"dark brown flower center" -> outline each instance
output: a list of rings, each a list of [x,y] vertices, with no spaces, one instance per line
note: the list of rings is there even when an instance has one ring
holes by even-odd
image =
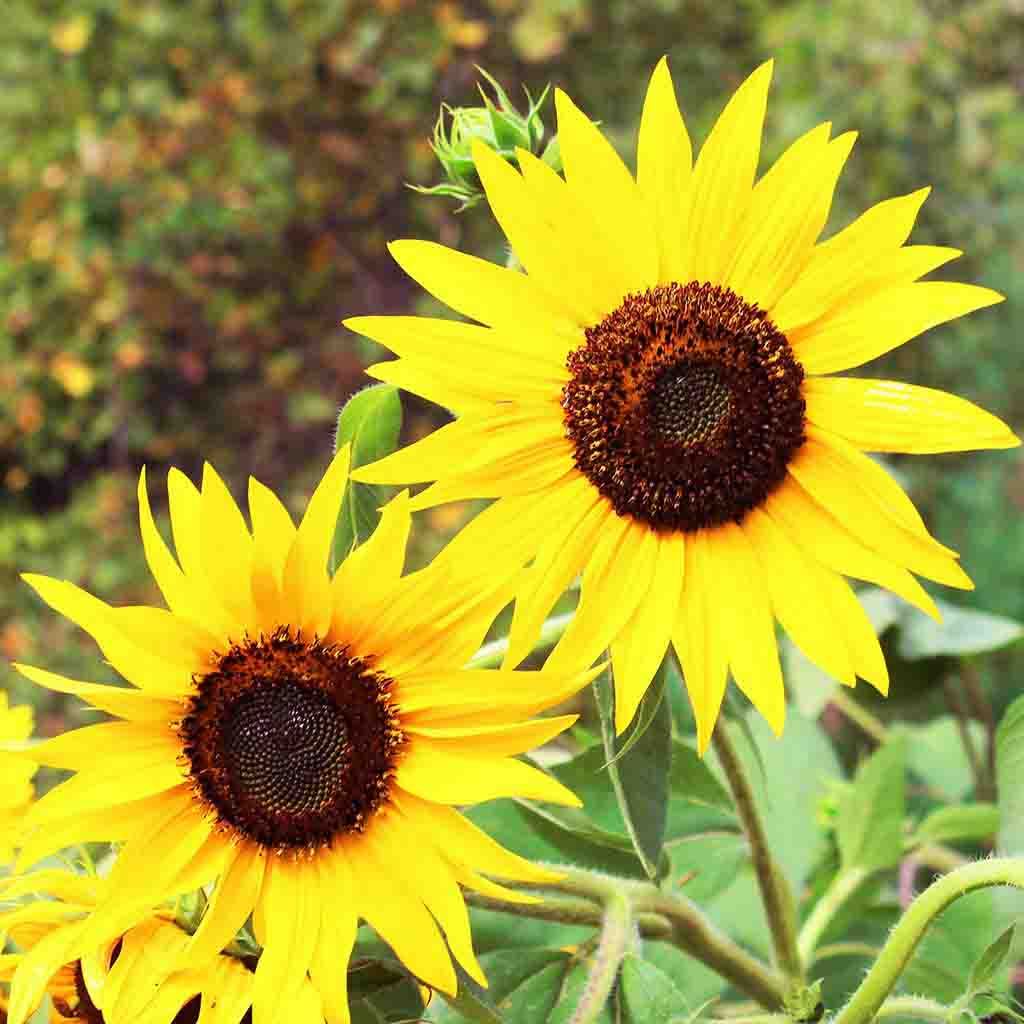
[[[210,673],[196,680],[197,691],[179,728],[194,784],[221,822],[265,846],[278,848],[319,846],[328,843],[334,836],[359,830],[386,798],[403,738],[390,697],[391,680],[373,670],[368,660],[352,655],[345,646],[301,641],[282,628],[271,636],[233,646]]]
[[[572,375],[562,394],[566,434],[573,445],[576,465],[621,515],[630,516],[660,531],[691,531],[741,520],[783,481],[789,461],[804,442],[803,372],[786,339],[762,311],[722,286],[693,282],[663,285],[627,296],[618,308],[585,333],[586,342],[568,356],[567,365]]]

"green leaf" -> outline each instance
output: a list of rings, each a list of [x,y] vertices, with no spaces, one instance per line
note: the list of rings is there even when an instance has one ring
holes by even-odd
[[[985,949],[975,962],[970,971],[967,984],[968,992],[971,998],[989,988],[993,978],[1003,965],[1009,955],[1013,940],[1015,925],[1011,925]]]
[[[883,869],[899,862],[903,854],[902,827],[905,810],[906,739],[896,735],[859,766],[852,784],[841,796],[836,830],[841,861],[844,868],[862,868],[868,871]]]
[[[576,1012],[582,997],[590,982],[590,977],[594,967],[594,957],[587,957],[571,967],[564,979],[558,999],[547,1018],[547,1024],[568,1024],[575,1020]],[[614,1024],[610,1003],[606,1003],[595,1016],[587,1018],[595,1024]]]
[[[919,824],[914,837],[914,843],[962,841],[979,841],[994,836],[998,831],[1000,819],[999,810],[995,805],[987,803],[974,803],[965,805],[942,807],[932,812]]]
[[[376,384],[359,391],[349,399],[338,415],[335,450],[351,442],[351,469],[374,462],[395,450],[402,424],[402,409],[397,387],[387,384]],[[379,509],[386,499],[387,491],[379,486],[350,482],[346,490],[338,518],[332,548],[332,567],[336,567],[354,547],[363,542],[373,531],[380,517]]]
[[[749,866],[749,848],[744,836],[731,832],[710,832],[669,843],[667,849],[671,865],[671,880],[673,888],[678,888],[688,898],[701,905],[710,904],[731,885],[738,875]]]
[[[704,759],[700,758],[694,749],[682,740],[674,738],[672,742],[672,758],[670,774],[670,784],[672,796],[723,810],[732,814],[734,810],[731,797],[728,792],[715,776]]]
[[[668,701],[659,701],[651,724],[629,752],[617,759],[618,747],[614,724],[614,697],[611,673],[606,671],[594,682],[594,692],[599,714],[606,758],[611,762],[607,768],[630,838],[647,876],[653,879],[658,876],[666,825],[672,755],[672,722]],[[665,684],[659,671],[660,686]]]
[[[620,981],[622,1005],[624,1009],[624,1024],[662,1024],[672,1016],[689,1013],[690,1007],[670,977],[653,964],[633,954],[627,954],[622,961]]]
[[[565,973],[565,966],[569,959],[568,955],[561,961],[553,962],[530,976],[501,1001],[500,1008],[506,1024],[537,1024],[546,1020],[559,1000]]]
[[[1024,636],[1024,625],[1010,618],[959,607],[940,600],[935,600],[944,620],[940,623],[919,612],[907,612],[902,619],[898,648],[899,654],[909,660],[935,657],[944,655],[965,656],[997,650],[1007,646]]]
[[[455,995],[449,995],[439,990],[438,994],[445,1004],[457,1015],[455,1019],[477,1022],[481,1024],[503,1024],[503,1019],[493,1005],[493,993],[481,987],[478,983],[468,976],[462,968],[456,965],[458,987]]]
[[[629,752],[643,737],[656,718],[666,694],[665,674],[660,671],[643,696],[632,725],[626,736],[619,741],[616,754],[602,767],[606,768]]]

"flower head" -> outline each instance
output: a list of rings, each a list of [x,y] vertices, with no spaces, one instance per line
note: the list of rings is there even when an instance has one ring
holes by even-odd
[[[90,632],[128,688],[81,682],[22,665],[19,671],[42,685],[79,696],[119,720],[72,731],[32,748],[32,759],[77,773],[39,800],[27,817],[23,865],[73,843],[99,839],[123,843],[109,878],[109,893],[75,938],[87,950],[125,931],[153,906],[215,881],[208,909],[180,958],[182,969],[211,960],[251,915],[262,952],[254,974],[253,1009],[255,1024],[277,1020],[309,972],[320,993],[329,1024],[348,1021],[344,970],[360,917],[370,923],[418,978],[439,990],[454,991],[456,982],[448,949],[472,977],[485,982],[473,951],[460,885],[515,897],[484,875],[537,880],[551,876],[499,847],[453,807],[512,795],[575,804],[574,796],[547,774],[513,757],[560,733],[575,716],[529,719],[584,686],[593,673],[517,673],[464,669],[494,616],[512,595],[508,580],[471,588],[468,574],[432,567],[401,577],[411,512],[404,492],[386,507],[376,532],[330,575],[327,558],[349,463],[343,448],[320,482],[298,527],[275,494],[253,479],[249,486],[250,529],[219,476],[207,465],[200,489],[175,470],[167,478],[176,559],[155,527],[143,475],[138,489],[145,556],[169,608],[112,607],[67,582],[36,576],[25,577],[46,602]],[[39,993],[37,973],[27,977],[19,1008]]]
[[[503,268],[430,242],[398,241],[390,249],[398,263],[429,292],[480,325],[409,317],[359,317],[346,323],[402,357],[370,368],[371,374],[453,409],[458,419],[420,442],[357,472],[367,483],[436,481],[411,502],[414,509],[466,498],[497,498],[440,556],[454,564],[486,554],[490,571],[520,574],[507,666],[525,658],[554,602],[579,572],[583,590],[576,617],[546,664],[552,670],[591,663],[610,647],[615,675],[617,727],[626,728],[670,643],[680,658],[703,750],[715,725],[729,673],[777,732],[784,726],[785,698],[775,636],[776,619],[812,661],[849,686],[860,676],[885,693],[889,677],[874,631],[844,577],[876,582],[934,616],[937,608],[913,574],[956,587],[972,586],[953,552],[931,536],[906,494],[865,451],[931,452],[1012,447],[1020,442],[998,418],[950,394],[898,382],[831,376],[874,359],[938,324],[1002,300],[985,287],[920,279],[961,254],[952,248],[905,244],[928,189],[880,203],[825,241],[818,241],[855,136],[821,124],[797,140],[755,181],[772,64],[760,66],[731,97],[695,161],[665,60],[651,77],[640,126],[635,179],[594,123],[561,91],[555,96],[564,178],[522,149],[517,170],[479,143],[472,152],[489,204],[526,273]]]

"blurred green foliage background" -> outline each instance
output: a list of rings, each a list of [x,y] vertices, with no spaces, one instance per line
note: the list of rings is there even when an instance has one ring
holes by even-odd
[[[204,457],[217,465],[239,495],[250,471],[300,505],[329,455],[334,418],[375,353],[339,325],[344,315],[428,308],[386,254],[386,240],[424,236],[500,260],[502,243],[484,205],[455,217],[452,204],[419,196],[404,183],[431,184],[437,175],[428,141],[440,102],[473,105],[479,63],[518,98],[522,83],[536,96],[548,81],[562,85],[631,155],[646,77],[667,50],[691,132],[701,139],[732,89],[767,55],[778,58],[769,111],[765,159],[821,119],[862,133],[840,187],[833,225],[841,225],[873,201],[933,184],[914,239],[965,250],[948,274],[1002,290],[1009,301],[908,345],[871,370],[957,391],[1024,427],[1024,160],[1022,0],[777,0],[438,0],[6,0],[0,35],[0,655],[95,676],[95,652],[72,627],[42,609],[16,575],[31,569],[69,578],[120,604],[151,599],[137,535],[134,491],[140,465],[148,464],[157,508],[167,465],[197,474]],[[954,601],[1024,619],[1024,457],[1016,451],[895,462],[941,540],[959,549],[979,589]],[[422,519],[419,542],[427,551],[455,527],[465,510],[444,508]],[[1020,654],[984,663],[1000,707],[1013,692]],[[427,432],[444,413],[407,399],[407,439]],[[4,669],[2,678],[18,699],[51,700]],[[60,726],[56,703],[41,706],[44,734]]]

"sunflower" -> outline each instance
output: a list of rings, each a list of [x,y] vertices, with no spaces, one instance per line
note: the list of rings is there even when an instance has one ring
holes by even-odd
[[[190,934],[176,924],[171,909],[153,914],[91,952],[62,964],[44,980],[51,1004],[50,1024],[192,1024],[201,1018],[205,1024],[236,1024],[250,1020],[254,977],[241,960],[223,954],[202,968],[175,972],[175,962],[189,943]],[[0,981],[9,982],[23,962],[33,962],[37,948],[71,949],[90,912],[103,900],[107,885],[100,879],[60,870],[46,870],[23,876],[0,887],[0,898],[45,894],[53,898],[26,903],[0,914],[0,926],[22,950],[0,958]],[[319,995],[307,980],[289,1011],[289,1020],[301,1024],[323,1024]],[[53,965],[53,953],[46,953],[46,960]],[[6,1006],[0,995],[0,1013]]]
[[[27,816],[21,866],[74,843],[98,839],[123,843],[109,877],[111,898],[98,907],[75,941],[88,950],[121,933],[156,904],[216,881],[207,909],[180,966],[200,966],[230,942],[250,915],[262,951],[254,977],[253,1012],[256,1023],[277,1021],[309,973],[321,994],[329,1023],[349,1021],[344,973],[360,917],[370,923],[418,979],[442,991],[455,992],[456,978],[448,949],[472,978],[486,983],[474,954],[461,885],[512,899],[517,895],[484,875],[541,881],[551,874],[502,849],[452,806],[511,795],[579,805],[575,797],[549,775],[513,757],[559,734],[576,716],[528,719],[585,686],[594,673],[517,673],[463,668],[512,590],[508,581],[471,588],[469,574],[432,567],[401,577],[411,512],[405,492],[386,506],[374,535],[330,574],[327,559],[349,468],[347,447],[336,456],[313,495],[298,527],[272,491],[250,478],[248,497],[252,532],[218,474],[207,464],[199,490],[175,469],[167,477],[176,560],[155,528],[143,475],[138,486],[144,554],[169,608],[110,606],[68,582],[37,576],[24,577],[47,603],[88,631],[130,688],[81,682],[24,665],[18,671],[45,687],[79,696],[119,719],[69,732],[30,749],[33,760],[77,772],[38,801]],[[46,972],[37,964],[14,977],[12,1024],[21,1024]],[[63,949],[45,965],[54,968],[69,958]]]
[[[36,770],[35,765],[26,762],[21,758],[0,752],[0,866],[8,864],[14,858],[14,850],[11,841],[35,795],[32,780]],[[0,742],[19,742],[28,739],[33,729],[33,712],[30,706],[9,707],[7,694],[0,689]]]
[[[1000,294],[974,285],[918,279],[961,253],[951,248],[905,244],[927,189],[880,203],[822,243],[818,240],[855,133],[832,137],[828,122],[804,134],[754,183],[772,62],[760,66],[731,97],[695,161],[665,60],[652,73],[640,125],[635,179],[597,127],[560,91],[555,98],[565,178],[523,150],[517,170],[481,144],[473,154],[489,204],[525,274],[425,241],[397,241],[389,247],[398,264],[427,291],[477,324],[416,317],[358,317],[345,324],[401,356],[368,372],[452,409],[458,418],[417,443],[355,473],[367,483],[435,481],[412,500],[414,510],[466,498],[497,498],[448,548],[452,561],[485,559],[490,572],[527,570],[518,588],[507,666],[521,663],[558,595],[582,572],[582,593],[576,616],[546,664],[550,671],[592,662],[610,647],[615,680],[617,728],[626,728],[670,643],[681,661],[703,751],[714,728],[729,674],[778,733],[784,725],[785,701],[774,626],[776,618],[810,660],[847,685],[861,677],[885,693],[888,673],[871,625],[844,576],[879,584],[936,617],[938,610],[912,573],[953,587],[971,588],[954,552],[931,537],[905,492],[864,452],[936,452],[1018,445],[1002,421],[954,395],[893,381],[831,376],[882,355],[936,325],[1001,300]]]

